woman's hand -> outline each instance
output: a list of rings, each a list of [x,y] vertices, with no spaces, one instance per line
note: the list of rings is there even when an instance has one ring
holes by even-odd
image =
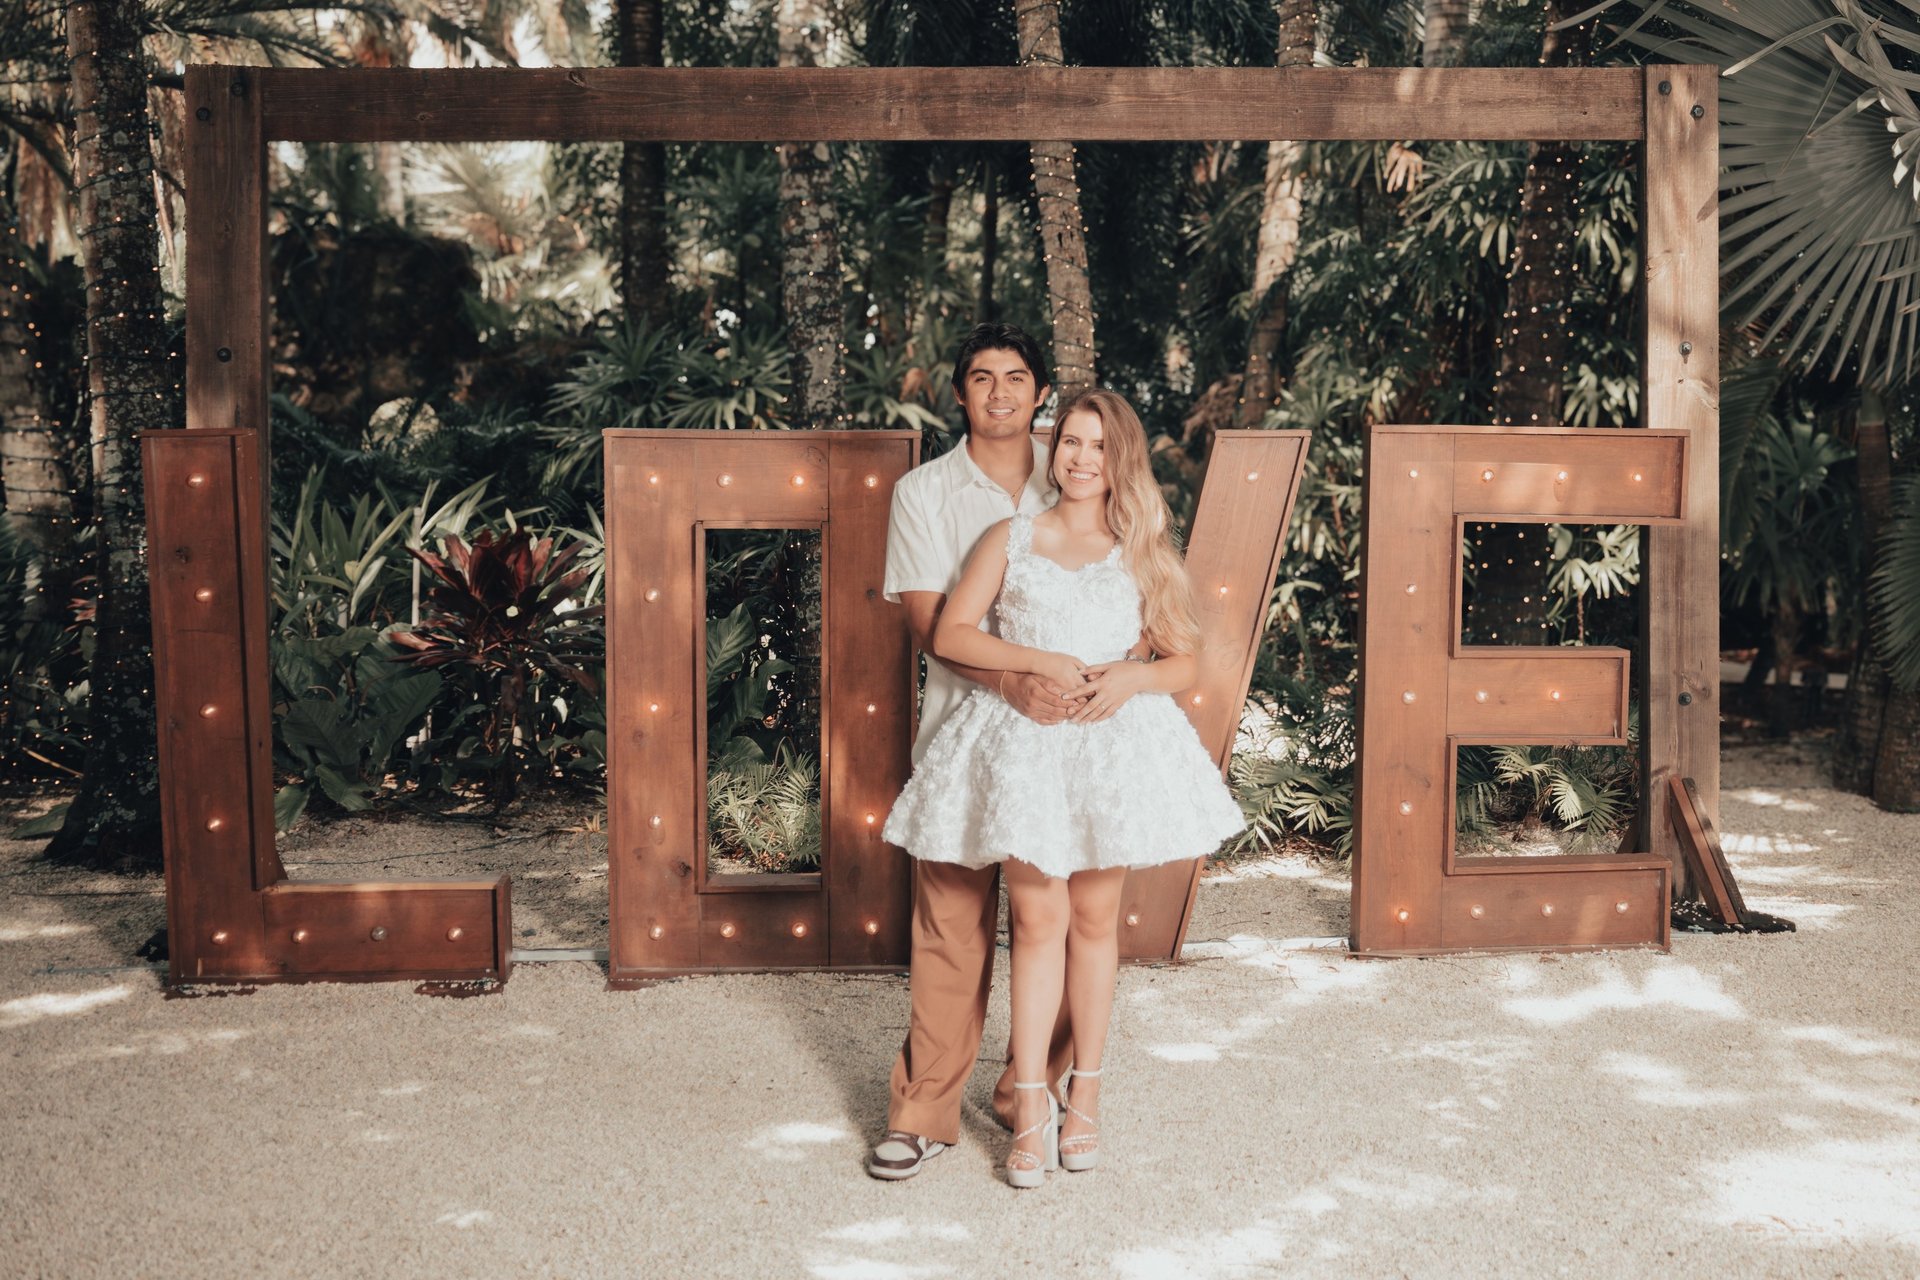
[[[1034,661],[1031,673],[1052,682],[1065,692],[1065,696],[1073,696],[1083,683],[1087,667],[1076,658],[1066,653],[1042,652]]]
[[[1110,718],[1134,695],[1148,688],[1151,680],[1148,664],[1124,660],[1094,666],[1086,670],[1084,682],[1080,687],[1070,690],[1063,696],[1081,701],[1081,706],[1068,717],[1073,723],[1093,723]]]

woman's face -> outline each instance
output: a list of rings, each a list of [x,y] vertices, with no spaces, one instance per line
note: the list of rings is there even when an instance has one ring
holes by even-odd
[[[1098,415],[1088,408],[1071,412],[1056,428],[1058,441],[1054,456],[1052,479],[1064,498],[1085,499],[1103,496],[1111,488],[1107,476],[1103,437],[1103,423]]]

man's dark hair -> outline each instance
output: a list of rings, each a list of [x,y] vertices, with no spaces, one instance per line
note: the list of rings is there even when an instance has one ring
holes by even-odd
[[[983,350],[995,349],[1012,350],[1020,356],[1035,380],[1036,388],[1050,385],[1041,346],[1036,339],[1016,325],[1000,322],[984,322],[976,325],[962,342],[954,359],[952,385],[957,393],[964,394],[964,383],[974,357]]]

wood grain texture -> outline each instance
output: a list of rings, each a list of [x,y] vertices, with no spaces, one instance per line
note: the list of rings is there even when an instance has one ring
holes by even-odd
[[[907,777],[912,713],[912,657],[902,612],[879,598],[893,484],[917,458],[918,433],[907,431],[708,431],[610,430],[604,434],[608,493],[609,811],[610,857],[610,988],[625,989],[652,978],[689,973],[904,967],[907,960],[910,873],[906,854],[879,841],[876,823]],[[817,527],[823,532],[822,869],[818,874],[706,877],[703,863],[705,758],[703,531],[710,527]]]
[[[247,643],[264,585],[264,566],[247,555],[249,497],[258,493],[257,460],[248,433],[229,430],[188,433],[166,430],[141,433],[142,463],[149,534],[150,586],[155,652],[155,699],[169,935],[170,984],[267,972],[270,967],[255,879],[279,876],[271,808],[271,724],[263,662],[264,618],[260,618],[258,646]]]
[[[298,141],[793,141],[798,127],[808,141],[1069,140],[1638,139],[1645,133],[1640,73],[1635,69],[911,67],[853,68],[247,69],[265,91],[267,137]]]
[[[272,73],[262,68],[197,65],[186,69],[186,387],[188,428],[268,429],[268,297],[266,226],[266,156],[259,83]]]
[[[881,596],[893,486],[917,463],[919,440],[849,432],[830,441],[831,499],[825,553],[831,566],[822,731],[829,919],[829,961],[835,968],[889,964],[905,966],[910,956],[911,864],[908,854],[880,839],[880,824],[909,776],[912,726],[914,654],[904,611]]]
[[[1307,431],[1228,430],[1217,433],[1185,554],[1203,637],[1199,680],[1177,697],[1204,744],[1225,771],[1244,707],[1310,439]],[[1191,860],[1130,872],[1123,887],[1120,947],[1124,959],[1177,959],[1183,947],[1204,860]]]
[[[1719,605],[1718,72],[1711,66],[1651,66],[1644,69],[1647,131],[1642,168],[1644,307],[1642,402],[1647,426],[1687,431],[1690,443],[1684,526],[1652,529],[1647,539],[1642,634],[1645,659],[1642,777],[1647,796],[1656,796],[1672,777],[1691,777],[1699,789],[1703,814],[1711,820],[1718,815],[1720,768]],[[1690,889],[1681,849],[1670,824],[1656,820],[1657,806],[1648,804],[1641,815],[1644,846],[1670,859],[1679,896]]]
[[[1733,873],[1726,861],[1716,829],[1705,813],[1697,788],[1692,779],[1671,776],[1668,780],[1668,818],[1704,904],[1719,923],[1741,929],[1747,924],[1746,908]]]
[[[310,979],[358,975],[389,979],[477,980],[503,978],[499,960],[504,944],[497,926],[497,896],[507,893],[507,876],[494,879],[397,882],[282,882],[261,894],[277,977]]]
[[[1369,954],[1418,954],[1465,949],[1667,945],[1668,863],[1659,856],[1456,859],[1453,846],[1458,747],[1466,743],[1624,743],[1628,714],[1629,654],[1621,649],[1460,645],[1462,521],[1470,517],[1544,524],[1575,505],[1590,519],[1626,523],[1679,515],[1672,509],[1688,464],[1688,439],[1638,430],[1531,429],[1494,432],[1479,428],[1382,426],[1369,431],[1363,522],[1360,757],[1355,806],[1353,948]],[[1573,481],[1576,469],[1591,477],[1583,489]]]

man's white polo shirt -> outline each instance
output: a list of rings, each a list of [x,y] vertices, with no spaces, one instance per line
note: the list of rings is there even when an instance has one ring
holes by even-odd
[[[911,471],[897,483],[892,498],[884,586],[885,599],[898,604],[902,592],[927,591],[950,595],[957,585],[969,555],[985,530],[1017,513],[1037,514],[1051,507],[1058,497],[1045,480],[1047,447],[1037,439],[1033,443],[1035,463],[1017,501],[983,471],[971,455],[966,439],[938,458]],[[929,655],[927,676],[912,757],[917,765],[938,728],[976,686]],[[993,633],[993,613],[990,609],[980,627]]]

